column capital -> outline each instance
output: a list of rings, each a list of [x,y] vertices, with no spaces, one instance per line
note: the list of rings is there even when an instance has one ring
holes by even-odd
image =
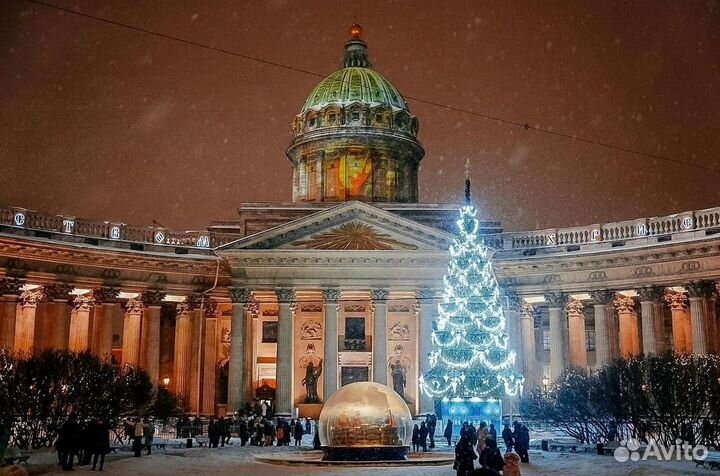
[[[25,282],[24,280],[16,278],[10,277],[0,278],[0,295],[13,295],[18,296],[22,293],[21,289]]]
[[[166,292],[156,289],[148,289],[141,294],[144,305],[148,307],[153,306],[160,306],[166,296]]]
[[[662,298],[665,292],[664,287],[660,286],[643,286],[636,290],[641,302],[659,302]]]
[[[96,304],[111,303],[116,303],[120,292],[120,289],[113,287],[103,286],[92,290],[92,294]]]
[[[577,299],[570,299],[566,305],[566,309],[568,316],[580,317],[582,318],[584,317],[583,308],[584,310],[584,305],[582,301]]]
[[[294,288],[276,288],[275,291],[279,303],[285,303],[287,304],[295,302],[296,298],[296,294]]]
[[[217,318],[218,316],[218,308],[216,303],[212,302],[208,302],[205,304],[204,311],[204,316],[207,318]]]
[[[550,308],[558,308],[560,309],[564,308],[568,298],[567,294],[560,292],[549,292],[544,295],[545,300],[549,305]]]
[[[90,311],[95,303],[95,300],[91,292],[87,294],[76,296],[73,301],[74,309],[77,311]]]
[[[191,306],[187,303],[185,302],[181,302],[183,303],[178,303],[176,307],[176,320],[178,319],[185,318],[189,318],[191,314],[192,310]]]
[[[612,303],[615,298],[615,292],[611,290],[596,290],[594,291],[590,291],[590,295],[592,299],[596,304],[601,305],[608,305]]]
[[[671,310],[688,310],[688,301],[687,297],[684,293],[672,292],[666,292],[664,296],[665,301]]]
[[[373,303],[380,301],[387,301],[389,298],[389,290],[385,288],[371,288],[370,293]]]
[[[431,288],[418,288],[415,294],[418,301],[423,304],[432,302],[435,298],[436,294],[436,290]]]
[[[336,287],[327,287],[322,289],[322,295],[324,303],[338,303],[341,297],[341,289]]]
[[[139,299],[129,298],[125,305],[125,313],[131,315],[141,315],[143,311],[144,307],[143,302]]]
[[[534,312],[535,310],[532,304],[526,303],[521,306],[520,312],[521,318],[532,319],[534,319]]]
[[[508,292],[504,295],[507,301],[509,309],[515,311],[521,311],[523,304],[523,299],[518,295],[514,292]]]
[[[70,299],[70,292],[73,292],[74,286],[70,284],[61,282],[51,283],[43,287],[45,295],[49,301],[61,301],[68,302]]]
[[[198,293],[194,293],[185,297],[183,303],[187,305],[190,311],[193,311],[199,309],[202,302],[203,302],[203,298],[202,294]]]
[[[44,299],[45,297],[44,291],[42,287],[39,287],[34,289],[30,290],[23,291],[20,295],[20,303],[23,308],[30,307],[37,307],[38,302]]]
[[[712,296],[714,289],[713,282],[709,281],[695,281],[687,284],[685,286],[686,289],[690,298],[708,298]]]
[[[625,296],[621,294],[616,294],[615,301],[614,299],[613,304],[618,313],[627,313],[636,314],[635,305],[635,300],[631,297]]]
[[[252,298],[252,293],[250,289],[244,288],[230,287],[228,289],[232,303],[237,304],[242,304],[249,303]]]

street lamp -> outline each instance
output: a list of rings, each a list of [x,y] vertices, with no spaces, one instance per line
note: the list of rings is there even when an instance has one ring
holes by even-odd
[[[169,387],[170,382],[170,378],[168,377],[164,377],[162,380],[163,386],[167,388],[168,387]]]
[[[542,379],[543,390],[547,392],[549,388],[550,384],[550,379],[546,376],[545,375]]]

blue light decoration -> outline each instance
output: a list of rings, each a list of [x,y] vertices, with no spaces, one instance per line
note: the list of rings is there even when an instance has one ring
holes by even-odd
[[[446,423],[448,419],[453,421],[453,438],[457,438],[464,422],[472,423],[476,429],[479,427],[480,422],[485,422],[489,425],[493,422],[500,433],[503,421],[502,402],[500,399],[462,398],[444,398],[439,401],[439,418]]]
[[[450,248],[450,258],[445,276],[442,300],[438,305],[439,318],[433,322],[432,342],[433,348],[429,355],[431,369],[419,378],[422,391],[427,395],[446,404],[441,407],[457,412],[466,411],[470,416],[489,409],[496,410],[497,401],[506,396],[516,396],[521,392],[524,379],[514,367],[516,356],[515,351],[508,348],[508,337],[505,331],[505,319],[500,300],[500,291],[493,271],[488,248],[478,236],[479,223],[476,217],[476,210],[470,203],[470,181],[466,177],[466,205],[460,209],[460,217],[457,222],[459,233]],[[502,417],[500,407],[498,418]]]

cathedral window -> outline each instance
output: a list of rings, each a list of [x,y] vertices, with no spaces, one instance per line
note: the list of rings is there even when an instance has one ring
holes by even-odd
[[[334,124],[336,119],[336,114],[333,112],[328,115],[328,121],[330,124]]]
[[[352,121],[357,122],[360,120],[360,112],[358,111],[352,111],[351,114]]]

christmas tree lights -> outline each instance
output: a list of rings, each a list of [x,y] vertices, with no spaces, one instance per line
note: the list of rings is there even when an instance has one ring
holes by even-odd
[[[450,259],[444,281],[443,301],[438,304],[439,318],[433,324],[432,340],[434,349],[429,356],[431,369],[420,377],[421,388],[428,395],[434,398],[499,399],[505,395],[512,396],[518,395],[522,387],[524,378],[514,368],[516,353],[508,347],[508,337],[505,333],[505,320],[500,301],[499,289],[488,255],[489,250],[478,237],[479,226],[475,209],[469,202],[469,178],[466,182],[466,204],[460,211],[459,234],[450,248]]]

